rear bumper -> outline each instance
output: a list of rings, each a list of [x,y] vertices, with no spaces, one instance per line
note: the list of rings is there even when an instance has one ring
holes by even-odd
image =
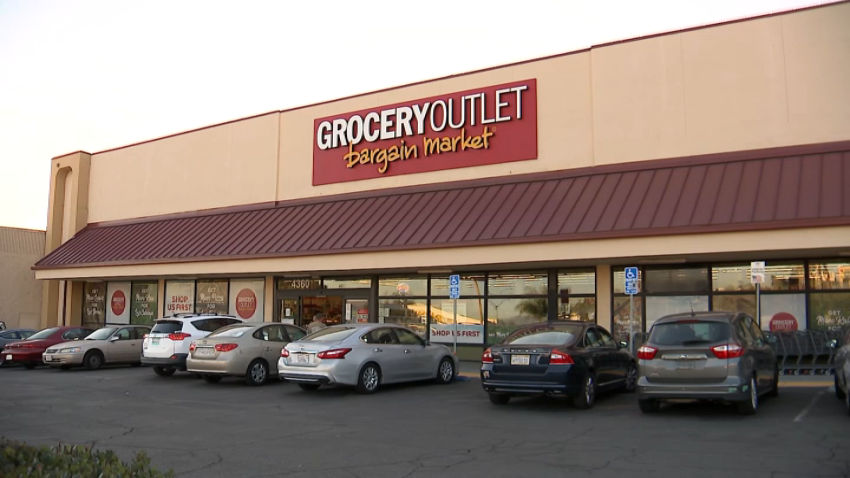
[[[483,389],[489,393],[513,395],[534,395],[547,394],[573,396],[580,394],[581,384],[580,372],[572,366],[566,366],[559,370],[549,371],[545,374],[525,376],[514,374],[501,374],[495,371],[492,364],[482,365],[480,374]]]
[[[282,357],[278,363],[278,373],[281,379],[289,381],[304,383],[312,383],[326,385],[336,384],[341,385],[350,385],[352,386],[357,384],[357,377],[359,369],[353,364],[345,363],[341,360],[335,361],[331,364],[320,364],[315,367],[292,366],[287,364]]]
[[[728,377],[722,382],[706,384],[692,383],[680,383],[676,384],[666,383],[661,384],[648,381],[645,377],[640,377],[637,386],[638,399],[701,399],[731,401],[729,402],[750,400],[749,387],[749,381],[742,380],[738,377]]]
[[[234,361],[195,359],[187,355],[186,364],[186,368],[188,372],[209,374],[224,375],[244,376],[247,369],[247,365],[243,366]]]
[[[33,351],[21,352],[16,349],[10,350],[7,349],[2,352],[3,354],[2,359],[7,362],[30,363],[42,363],[42,356],[43,350],[32,352]],[[9,358],[10,354],[12,358]]]
[[[141,363],[145,365],[158,366],[169,366],[177,368],[178,370],[185,371],[186,367],[187,354],[176,354],[170,357],[163,358],[142,356],[141,359]]]

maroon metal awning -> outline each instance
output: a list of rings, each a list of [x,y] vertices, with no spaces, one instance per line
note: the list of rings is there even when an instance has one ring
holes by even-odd
[[[807,227],[850,224],[850,146],[849,142],[645,162],[519,176],[412,187],[178,215],[90,225],[36,264],[34,269],[308,255],[628,237]]]

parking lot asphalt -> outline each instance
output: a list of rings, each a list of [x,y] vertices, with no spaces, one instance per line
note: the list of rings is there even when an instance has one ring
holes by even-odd
[[[361,396],[351,390],[328,388],[310,394],[289,383],[272,383],[255,389],[234,378],[212,385],[183,372],[169,378],[156,377],[151,369],[116,367],[97,371],[0,368],[0,435],[34,444],[76,443],[114,450],[126,460],[136,451],[145,451],[160,470],[171,469],[180,477],[358,477],[363,478],[461,476],[516,477],[536,476],[639,477],[769,477],[850,476],[850,421],[830,387],[783,387],[779,399],[764,399],[757,416],[740,417],[733,407],[701,404],[674,404],[653,415],[641,415],[632,394],[601,395],[594,410],[581,411],[562,401],[548,398],[515,399],[505,406],[491,406],[477,379],[466,379],[447,385],[417,384],[386,387],[373,396]]]

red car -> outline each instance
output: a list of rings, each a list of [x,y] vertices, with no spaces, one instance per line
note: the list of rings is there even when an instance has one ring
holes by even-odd
[[[25,368],[31,369],[42,363],[42,355],[48,347],[64,342],[83,339],[94,331],[93,329],[77,326],[63,326],[50,328],[42,330],[32,335],[25,340],[8,344],[4,348],[3,352],[5,363],[21,363]]]

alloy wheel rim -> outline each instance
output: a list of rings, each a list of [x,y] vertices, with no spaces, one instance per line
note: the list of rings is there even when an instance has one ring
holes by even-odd
[[[252,377],[255,382],[262,382],[265,377],[265,371],[262,365],[258,363],[253,366],[252,371]]]
[[[92,355],[90,359],[89,360],[90,365],[94,366],[99,365],[99,357],[96,355]]]
[[[753,408],[754,409],[756,409],[758,405],[758,394],[756,388],[756,384],[754,379],[751,379],[751,385],[750,383],[751,393],[751,400]]]
[[[450,380],[453,374],[453,370],[451,365],[449,362],[445,361],[441,366],[441,375],[443,380],[446,381]]]
[[[364,370],[364,385],[368,390],[372,390],[376,388],[378,383],[378,375],[376,370],[372,367],[368,367],[368,368]]]
[[[627,388],[630,390],[635,388],[636,384],[637,369],[634,367],[630,367],[628,372],[627,379]]]
[[[586,384],[586,400],[588,404],[592,403],[595,397],[594,382],[592,377],[588,377]]]

